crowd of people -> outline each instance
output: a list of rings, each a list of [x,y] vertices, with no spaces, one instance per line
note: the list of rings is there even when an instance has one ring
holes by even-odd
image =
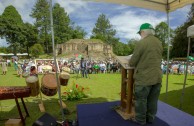
[[[69,73],[74,74],[79,74],[86,75],[82,77],[87,77],[88,74],[108,73],[113,73],[120,72],[120,69],[121,67],[117,60],[112,59],[101,61],[103,60],[90,60],[82,58],[81,59],[65,60],[62,58],[61,58],[57,60],[57,64],[58,66],[57,68],[59,72],[61,72],[67,70]],[[37,71],[37,74],[41,74],[45,72],[46,71],[51,72],[55,72],[56,70],[54,60],[50,59],[42,59],[34,60],[28,59],[20,60],[12,59],[13,66],[15,70],[17,75],[20,77],[24,76],[24,77],[29,75],[30,74],[30,70],[32,66],[36,66],[35,67]],[[6,74],[7,70],[7,66],[11,66],[10,62],[8,60],[2,59],[0,61],[2,68],[3,74]]]
[[[167,61],[162,61],[161,66],[161,67],[163,74],[167,74],[166,73],[168,69],[168,73],[171,74],[184,74],[186,69],[186,62],[184,61],[171,61],[169,62],[169,66],[167,70]],[[194,62],[189,62],[187,73],[188,71],[188,75],[189,73],[190,75],[194,74]]]
[[[65,60],[61,58],[57,60],[58,65],[58,69],[61,73],[63,70],[67,70],[69,73],[74,74],[82,74],[83,77],[87,77],[87,74],[110,73],[119,73],[121,68],[121,66],[117,60],[110,59],[108,60],[89,60],[82,58],[79,60],[73,59],[75,60]],[[2,59],[1,58],[0,62],[2,69],[2,75],[6,75],[7,71],[7,67],[11,66],[11,61],[13,62],[13,66],[15,70],[17,75],[21,77],[29,75],[30,73],[31,66],[35,66],[36,69],[38,74],[42,74],[46,70],[50,72],[55,72],[56,70],[55,66],[54,61],[50,59],[42,60],[40,59],[35,62],[34,60],[28,59],[20,61],[13,59],[10,60]],[[171,74],[184,74],[185,72],[186,66],[186,62],[184,61],[171,61],[169,62],[168,73]],[[162,60],[161,65],[162,73],[166,75],[167,69],[167,62],[168,61]],[[189,62],[188,69],[187,73],[191,75],[194,74],[194,62]]]

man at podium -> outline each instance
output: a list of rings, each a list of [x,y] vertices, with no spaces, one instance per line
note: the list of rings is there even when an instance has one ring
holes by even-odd
[[[153,122],[157,111],[157,103],[161,88],[162,77],[162,73],[160,65],[161,65],[162,55],[163,50],[162,46],[162,42],[154,36],[155,32],[154,29],[151,24],[147,23],[145,23],[141,25],[138,33],[141,37],[141,39],[137,44],[135,48],[132,56],[129,63],[131,67],[135,67],[134,76],[133,75],[134,81],[134,86],[135,106],[135,116],[132,120],[142,125]]]

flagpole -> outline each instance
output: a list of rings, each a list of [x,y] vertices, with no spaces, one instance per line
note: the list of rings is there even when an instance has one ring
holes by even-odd
[[[56,54],[55,50],[54,37],[53,22],[52,7],[52,0],[50,0],[50,15],[51,29],[52,41],[53,53],[55,66],[56,74],[57,87],[58,91],[58,95],[60,103],[60,107],[62,116],[62,120],[64,120],[64,116],[62,104],[61,94],[61,90],[58,77],[58,73],[59,69],[58,71],[58,65],[56,59]]]
[[[180,101],[180,109],[182,109],[182,105],[183,101],[184,93],[186,83],[187,75],[188,71],[187,73],[188,69],[189,57],[190,47],[190,43],[191,39],[189,36],[188,40],[189,38],[188,43],[188,50],[187,55],[186,68],[184,73],[185,73],[184,83],[183,86],[182,93]]]
[[[167,101],[168,93],[168,80],[169,70],[168,72],[169,68],[169,60],[170,46],[170,27],[169,14],[169,10],[167,13],[167,17],[168,31],[168,45],[167,58],[167,63],[166,76],[166,94],[165,98]]]

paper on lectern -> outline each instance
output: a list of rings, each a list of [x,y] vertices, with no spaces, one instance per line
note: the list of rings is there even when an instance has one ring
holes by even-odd
[[[129,64],[130,60],[132,56],[132,53],[131,55],[125,56],[118,56],[116,57],[119,63],[126,69],[133,69],[133,67],[130,67]]]

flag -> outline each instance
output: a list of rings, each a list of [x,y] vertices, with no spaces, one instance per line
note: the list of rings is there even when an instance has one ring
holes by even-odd
[[[194,57],[188,56],[188,59],[194,61]]]
[[[81,59],[82,55],[81,54],[77,57]]]
[[[79,55],[80,54],[75,54],[76,59]]]

